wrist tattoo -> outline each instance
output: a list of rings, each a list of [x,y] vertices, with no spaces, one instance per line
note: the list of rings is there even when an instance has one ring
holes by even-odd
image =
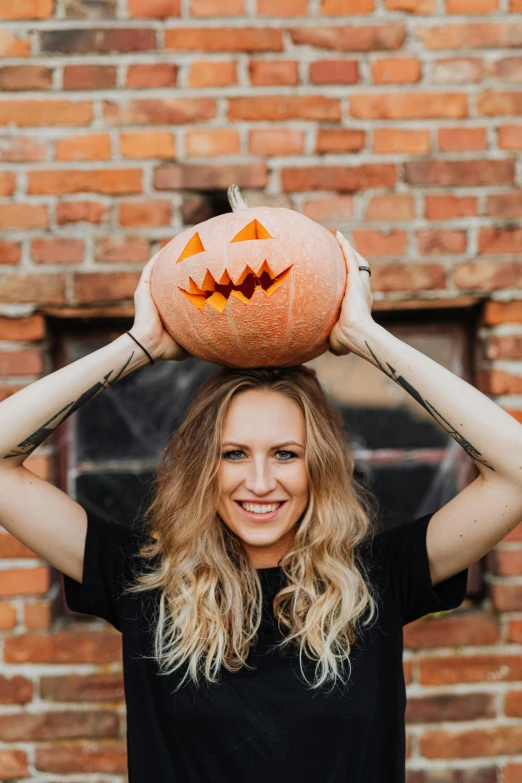
[[[4,459],[30,455],[58,426],[77,410],[96,396],[102,391],[115,384],[123,374],[129,365],[135,353],[133,350],[129,357],[117,374],[113,377],[114,370],[110,370],[101,380],[97,382],[80,396],[77,400],[70,402],[54,415],[40,427],[21,442],[11,452],[4,456]]]
[[[397,374],[394,368],[386,361],[387,368],[382,364],[372,350],[367,341],[365,341],[366,346],[379,367],[385,374],[399,385],[415,399],[445,430],[464,450],[474,461],[486,467],[495,472],[495,469],[482,458],[482,454],[452,425],[437,410],[428,400],[424,400],[416,389],[402,376]]]

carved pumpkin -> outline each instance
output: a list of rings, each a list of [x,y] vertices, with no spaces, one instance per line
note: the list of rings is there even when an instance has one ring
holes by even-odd
[[[298,212],[283,208],[256,207],[248,208],[233,185],[228,193],[235,211],[214,217],[179,234],[160,251],[153,267],[151,286],[152,295],[166,329],[176,341],[192,354],[206,360],[234,367],[282,366],[298,364],[316,357],[328,348],[327,338],[338,317],[346,280],[346,269],[340,246],[330,232]]]

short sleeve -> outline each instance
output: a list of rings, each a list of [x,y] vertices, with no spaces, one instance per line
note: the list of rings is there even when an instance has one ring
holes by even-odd
[[[428,525],[433,514],[428,514],[409,523],[380,533],[375,538],[374,546],[387,584],[399,606],[404,625],[433,612],[445,611],[459,607],[466,596],[468,568],[433,586],[431,580],[426,540]]]
[[[121,599],[126,583],[131,579],[139,548],[144,539],[144,535],[136,530],[121,525],[112,520],[105,519],[85,505],[87,516],[87,527],[82,580],[82,584],[63,573],[64,590],[67,606],[73,611],[102,618],[121,631]]]

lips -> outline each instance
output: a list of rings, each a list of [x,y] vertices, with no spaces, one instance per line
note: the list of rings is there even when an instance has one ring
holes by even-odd
[[[289,274],[291,266],[287,267],[281,274],[275,275],[265,260],[256,272],[247,264],[237,279],[233,281],[226,269],[219,281],[215,279],[211,272],[207,269],[201,288],[197,285],[193,279],[189,277],[189,290],[179,289],[201,312],[206,303],[222,314],[231,296],[240,300],[243,304],[248,305],[256,289],[260,288],[268,298],[279,288]]]

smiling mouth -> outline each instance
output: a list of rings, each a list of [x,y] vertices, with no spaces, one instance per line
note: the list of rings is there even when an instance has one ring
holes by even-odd
[[[231,296],[235,297],[244,304],[248,305],[256,289],[260,288],[268,298],[279,288],[289,274],[291,266],[278,275],[274,274],[265,260],[257,272],[247,265],[238,279],[233,281],[226,270],[218,282],[208,269],[200,289],[193,279],[189,277],[189,291],[179,288],[189,301],[202,311],[206,303],[222,314]]]

